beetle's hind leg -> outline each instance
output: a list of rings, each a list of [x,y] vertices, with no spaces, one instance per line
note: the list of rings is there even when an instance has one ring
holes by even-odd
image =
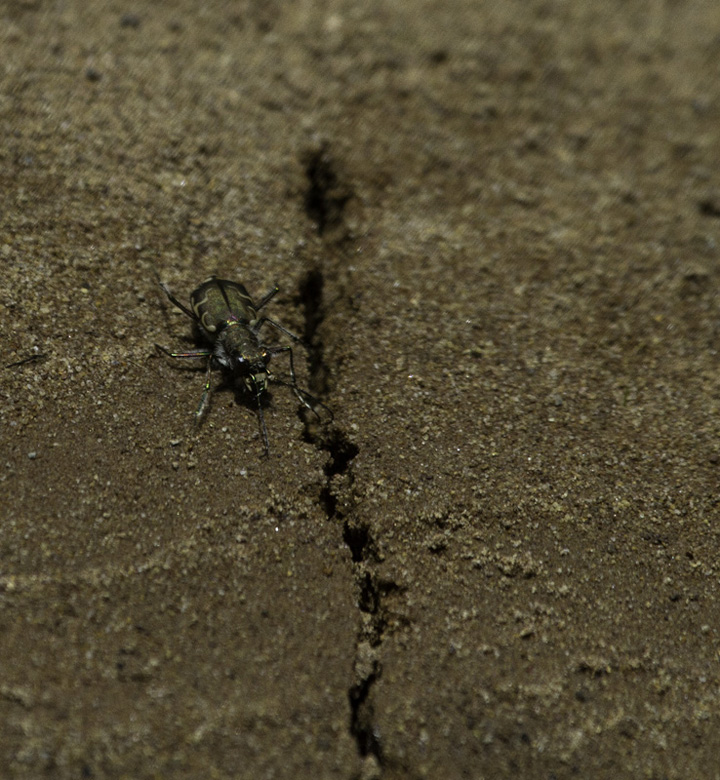
[[[198,320],[197,316],[174,296],[167,285],[161,281],[158,281],[159,285],[163,290],[170,301],[178,308],[194,321],[197,322]]]
[[[33,362],[38,362],[46,359],[47,355],[43,354],[35,354],[30,356],[11,363],[5,365],[4,368],[9,368],[21,366]]]

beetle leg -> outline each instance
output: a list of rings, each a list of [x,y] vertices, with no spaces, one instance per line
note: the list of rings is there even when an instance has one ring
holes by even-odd
[[[324,404],[307,391],[301,389],[297,384],[295,372],[292,348],[288,346],[276,348],[271,350],[271,355],[276,356],[282,353],[287,353],[289,358],[291,382],[287,382],[273,377],[274,382],[291,388],[299,401],[319,419],[321,419],[314,406],[320,406],[329,413],[331,421],[334,417],[334,413]]]
[[[154,346],[160,351],[166,355],[175,358],[193,358],[208,357],[214,354],[210,351],[204,350],[185,352],[171,352],[157,343]]]
[[[211,392],[211,379],[212,361],[208,360],[205,385],[198,408],[196,412],[196,422],[200,422],[208,403]]]
[[[307,344],[299,337],[285,328],[275,321],[268,317],[262,317],[256,321],[254,325],[250,328],[253,333],[257,334],[264,324],[266,323],[271,325],[301,345],[306,349],[308,349]]]
[[[40,361],[45,359],[48,356],[44,354],[35,354],[25,358],[5,365],[5,368],[17,367],[32,362]]]
[[[257,311],[264,307],[279,291],[279,287],[274,286],[260,301],[255,308]]]
[[[292,387],[296,395],[303,405],[312,410],[312,406],[301,396],[297,384],[294,367],[293,352],[291,346],[283,346],[285,347],[273,348],[270,353],[274,356],[276,356],[287,352],[289,359],[291,382],[286,384],[291,387]]]
[[[269,442],[268,435],[263,411],[261,401],[261,393],[257,393],[258,412],[258,416],[266,457],[270,457]]]
[[[196,421],[199,422],[206,408],[210,391],[210,376],[213,363],[211,359],[208,359],[207,364],[205,385],[198,408],[196,412]],[[158,344],[155,344],[156,348],[161,352],[168,356],[175,358],[211,358],[213,351],[201,350],[186,352],[171,352]]]
[[[178,308],[194,321],[197,322],[198,320],[197,316],[174,296],[166,284],[160,281],[159,284],[171,302]]]

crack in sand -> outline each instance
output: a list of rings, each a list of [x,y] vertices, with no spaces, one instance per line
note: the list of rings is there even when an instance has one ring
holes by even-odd
[[[377,568],[380,558],[370,525],[357,519],[352,487],[354,479],[351,464],[360,451],[340,427],[334,424],[326,435],[316,436],[307,428],[305,437],[331,456],[325,468],[326,483],[319,496],[328,520],[338,524],[342,520],[343,540],[350,552],[356,587],[356,603],[359,619],[353,662],[353,680],[348,689],[349,717],[349,731],[364,762],[362,777],[380,777],[383,764],[383,752],[375,717],[373,687],[383,672],[379,652],[387,622],[382,598],[390,591],[380,583]],[[344,209],[353,194],[338,171],[327,142],[305,153],[302,159],[308,184],[305,196],[305,210],[317,233],[335,257],[343,258],[350,233],[345,223]],[[305,341],[310,345],[310,389],[321,396],[328,394],[331,373],[325,359],[320,327],[326,315],[323,299],[325,280],[322,270],[317,266],[307,273],[299,288],[305,312]]]

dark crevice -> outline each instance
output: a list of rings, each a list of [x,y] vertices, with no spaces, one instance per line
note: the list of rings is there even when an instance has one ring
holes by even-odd
[[[348,691],[348,698],[350,706],[350,732],[355,740],[359,755],[364,758],[373,756],[379,772],[385,763],[381,741],[381,736],[375,715],[373,689],[382,674],[382,664],[380,658],[380,648],[387,625],[386,611],[383,604],[384,589],[378,585],[378,578],[374,568],[362,562],[356,562],[357,607],[364,616],[359,629],[355,651],[355,681]],[[360,557],[365,557],[366,553],[362,552]],[[367,533],[367,538],[371,541],[371,536]]]
[[[312,269],[301,279],[299,287],[299,300],[303,307],[305,322],[303,332],[303,339],[308,349],[310,378],[310,388],[313,393],[322,396],[327,394],[329,387],[329,371],[324,358],[324,345],[319,336],[319,330],[325,316],[323,300],[324,278],[322,272],[318,269]]]
[[[343,531],[343,537],[344,541],[351,553],[352,561],[355,563],[363,562],[370,545],[371,538],[368,527],[364,524],[356,525],[346,522]]]
[[[328,520],[342,525],[343,540],[349,550],[355,577],[356,601],[359,621],[353,665],[355,677],[347,692],[350,711],[349,730],[362,759],[374,759],[378,777],[385,763],[374,708],[373,687],[383,672],[378,652],[387,626],[387,605],[382,603],[388,594],[397,589],[397,584],[380,579],[377,568],[381,558],[370,524],[358,517],[352,465],[360,450],[337,425],[329,425],[322,434],[306,429],[306,438],[330,455],[325,470],[325,485],[319,495]],[[344,212],[354,193],[343,181],[327,144],[319,144],[301,158],[307,181],[304,202],[305,211],[325,245],[337,248],[351,237]],[[321,269],[316,267],[307,272],[300,284],[299,294],[305,315],[304,340],[309,348],[310,390],[320,397],[326,397],[330,389],[331,373],[325,361],[324,345],[320,336],[326,311],[324,302],[325,278]]]
[[[378,664],[374,663],[370,673],[350,688],[348,694],[351,711],[351,718],[350,731],[357,744],[359,754],[363,757],[374,755],[381,767],[383,762],[382,749],[379,735],[373,725],[374,713],[371,696],[371,690],[380,673]]]
[[[698,204],[699,213],[705,216],[716,218],[720,217],[720,197],[716,194],[703,198]]]
[[[324,278],[322,272],[317,268],[309,271],[300,282],[300,299],[305,309],[305,319],[304,338],[307,343],[312,343],[316,336],[318,329],[324,318],[323,307],[323,298]]]
[[[355,572],[356,601],[358,609],[363,615],[358,632],[355,653],[355,683],[347,690],[350,707],[350,732],[355,740],[359,755],[364,758],[373,756],[379,773],[385,763],[379,730],[376,724],[373,689],[382,672],[379,650],[387,627],[387,610],[383,601],[387,594],[397,589],[396,583],[381,581],[376,568],[380,556],[369,524],[357,521],[352,515],[343,524],[343,538],[350,552]]]
[[[344,210],[353,193],[342,181],[337,171],[337,167],[326,143],[303,154],[303,162],[308,183],[304,201],[306,214],[315,225],[318,235],[323,236],[337,232],[340,239],[346,238],[348,233],[344,223]]]
[[[356,605],[362,616],[356,640],[354,665],[356,678],[347,691],[350,710],[349,731],[356,744],[359,755],[364,759],[371,757],[375,760],[378,772],[382,770],[384,760],[380,736],[376,724],[372,691],[375,683],[381,675],[382,667],[377,655],[387,624],[386,612],[383,606],[383,598],[398,587],[393,583],[381,582],[375,569],[379,559],[378,549],[369,524],[357,519],[352,494],[352,462],[360,450],[335,426],[322,444],[323,448],[331,455],[325,470],[327,481],[320,495],[329,521],[343,518],[343,539],[349,550],[355,573]]]
[[[322,448],[329,453],[330,459],[324,469],[327,479],[326,483],[320,495],[328,519],[334,519],[338,514],[338,499],[335,488],[335,482],[346,476],[345,483],[351,484],[352,476],[349,472],[349,468],[352,461],[357,455],[359,451],[357,446],[351,442],[347,438],[338,428],[334,427],[321,444]],[[355,561],[353,549],[344,531],[344,540],[350,549]]]
[[[388,625],[387,597],[391,594],[402,591],[401,587],[396,582],[379,580],[376,572],[369,567],[363,566],[358,568],[356,576],[356,585],[358,594],[357,603],[359,610],[366,616],[361,633],[361,640],[373,648],[380,646],[383,642]]]
[[[360,576],[360,583],[358,603],[360,610],[372,616],[378,616],[380,609],[380,595],[376,586],[372,575],[367,570]],[[381,631],[376,632],[379,635]]]

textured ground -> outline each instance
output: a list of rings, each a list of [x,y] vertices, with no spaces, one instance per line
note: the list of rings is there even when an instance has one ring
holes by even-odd
[[[99,3],[16,0],[2,5],[0,88],[0,346],[5,364],[42,354],[44,359],[0,369],[0,762],[5,778],[260,778],[718,778],[720,749],[719,498],[718,241],[720,237],[720,5],[679,0],[482,2],[478,0]],[[183,299],[211,273],[243,282],[258,298],[277,282],[282,291],[267,312],[313,345],[309,355],[295,350],[300,381],[334,409],[334,422],[316,426],[282,386],[273,390],[265,411],[272,452],[265,460],[252,402],[220,389],[202,428],[192,422],[204,382],[202,370],[158,356],[152,344],[192,350],[191,322],[165,300],[158,277]]]

